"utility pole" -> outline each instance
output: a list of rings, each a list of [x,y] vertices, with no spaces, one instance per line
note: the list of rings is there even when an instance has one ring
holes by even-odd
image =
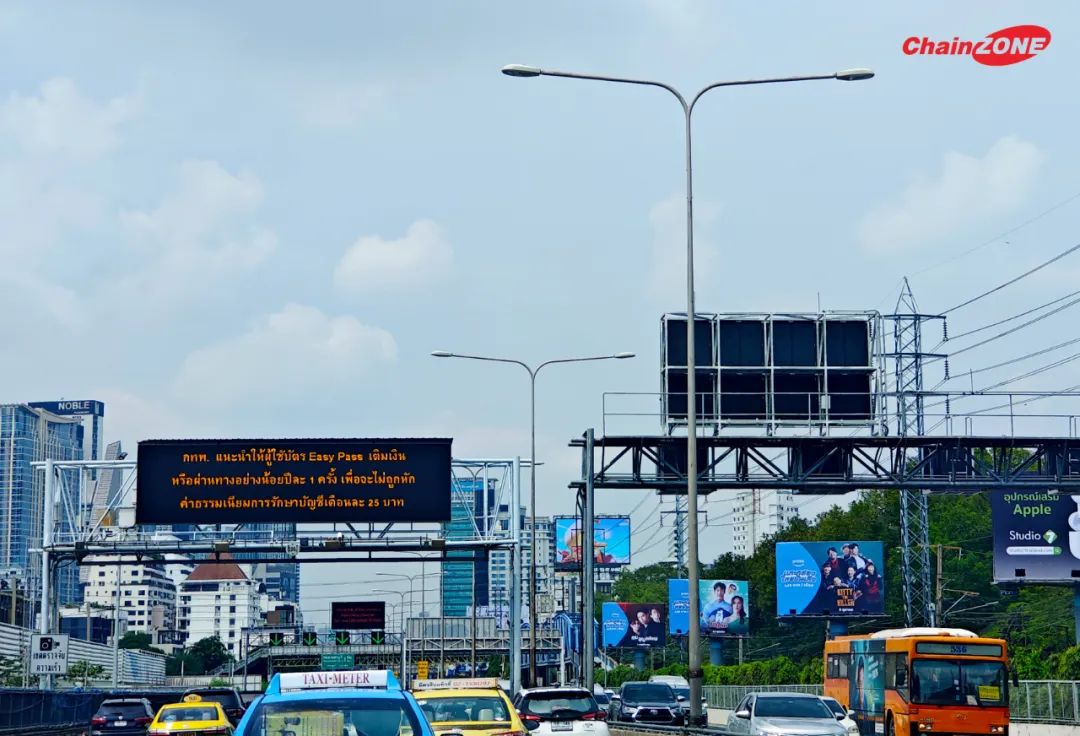
[[[945,588],[943,574],[943,550],[957,551],[958,557],[962,555],[963,549],[957,546],[938,544],[935,545],[936,563],[935,612],[935,618],[938,626],[944,626],[943,601],[943,596]]]

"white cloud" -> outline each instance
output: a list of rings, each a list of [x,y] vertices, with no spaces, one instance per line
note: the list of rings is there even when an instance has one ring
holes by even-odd
[[[351,128],[368,118],[382,111],[385,100],[385,90],[381,85],[357,83],[329,83],[304,81],[295,97],[301,119],[312,127],[330,130],[339,130]]]
[[[18,254],[21,262],[25,264],[25,259],[39,254],[55,243],[60,234],[70,228],[88,228],[99,222],[102,209],[100,198],[95,195],[69,187],[62,182],[62,176],[47,164],[25,160],[0,162],[0,255],[8,257]]]
[[[650,277],[650,287],[657,298],[668,304],[678,304],[685,301],[687,244],[686,239],[686,199],[684,194],[676,194],[652,206],[649,213],[649,219],[653,232]],[[694,250],[695,282],[699,284],[708,282],[716,272],[717,262],[717,249],[703,234],[707,227],[716,220],[719,209],[715,206],[695,199],[695,237]]]
[[[419,220],[410,225],[404,236],[396,240],[387,240],[377,235],[361,237],[345,251],[334,272],[334,282],[339,290],[346,293],[363,294],[424,286],[448,276],[453,265],[453,252],[440,227],[430,220]]]
[[[250,332],[196,350],[187,356],[174,383],[176,394],[183,399],[205,404],[234,403],[257,399],[273,402],[277,398],[296,399],[311,391],[354,381],[370,367],[394,362],[398,349],[393,336],[385,330],[365,325],[352,316],[329,317],[314,307],[288,303],[281,311],[265,316]]]
[[[115,148],[119,142],[117,128],[134,114],[139,105],[135,97],[116,97],[103,103],[84,97],[70,78],[58,77],[44,82],[35,96],[22,96],[14,91],[0,109],[0,130],[14,138],[27,152],[64,155],[76,159],[93,159]]]
[[[865,248],[882,252],[890,252],[919,247],[952,234],[963,228],[1010,212],[1022,204],[1030,193],[1044,157],[1034,144],[1010,136],[997,140],[981,159],[953,151],[945,154],[939,174],[933,178],[921,178],[910,185],[897,200],[880,205],[865,216],[858,227],[858,236]]]

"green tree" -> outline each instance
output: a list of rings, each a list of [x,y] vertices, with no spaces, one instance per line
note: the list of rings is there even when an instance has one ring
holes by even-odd
[[[15,687],[21,686],[24,682],[23,675],[23,664],[18,658],[8,657],[0,654],[0,686]]]
[[[161,649],[157,648],[152,645],[152,637],[147,633],[135,631],[129,631],[119,640],[118,645],[120,649],[131,649],[162,653]]]
[[[217,636],[211,636],[203,639],[195,643],[190,649],[191,655],[200,661],[203,672],[209,672],[234,659]]]
[[[97,664],[92,664],[86,660],[79,660],[69,664],[67,674],[60,678],[75,683],[90,683],[102,679],[105,673],[104,666]]]

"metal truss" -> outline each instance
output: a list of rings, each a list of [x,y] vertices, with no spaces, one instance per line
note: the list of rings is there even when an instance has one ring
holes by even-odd
[[[702,492],[770,488],[815,494],[841,494],[864,489],[926,489],[944,492],[971,492],[1008,489],[1032,491],[1080,491],[1080,438],[1022,437],[799,437],[700,437],[697,444],[702,455],[698,484]],[[595,488],[626,489],[655,489],[664,494],[685,493],[685,461],[680,459],[680,450],[685,455],[686,439],[661,436],[596,437],[594,444],[601,456],[592,479]],[[574,439],[570,444],[587,452],[585,439]],[[582,488],[584,480],[571,485]]]

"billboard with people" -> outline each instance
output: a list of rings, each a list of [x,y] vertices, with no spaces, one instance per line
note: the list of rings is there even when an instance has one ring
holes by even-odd
[[[700,631],[712,637],[745,636],[749,634],[750,601],[747,581],[726,580],[699,580],[699,609],[697,618]],[[688,634],[690,624],[689,584],[686,579],[668,579],[668,608],[669,612],[668,633],[675,636]]]
[[[630,603],[604,602],[602,606],[602,645],[606,648],[662,648],[666,642],[666,607],[661,603]]]
[[[626,516],[611,516],[594,518],[593,560],[597,566],[614,567],[628,565],[630,561],[630,518]],[[556,552],[555,570],[562,572],[580,570],[582,559],[583,536],[580,518],[572,517],[554,517],[554,533]]]
[[[837,541],[833,542],[782,542],[776,544],[777,615],[783,617],[803,616],[808,617],[867,616],[883,615],[885,598],[884,549],[881,541]]]

